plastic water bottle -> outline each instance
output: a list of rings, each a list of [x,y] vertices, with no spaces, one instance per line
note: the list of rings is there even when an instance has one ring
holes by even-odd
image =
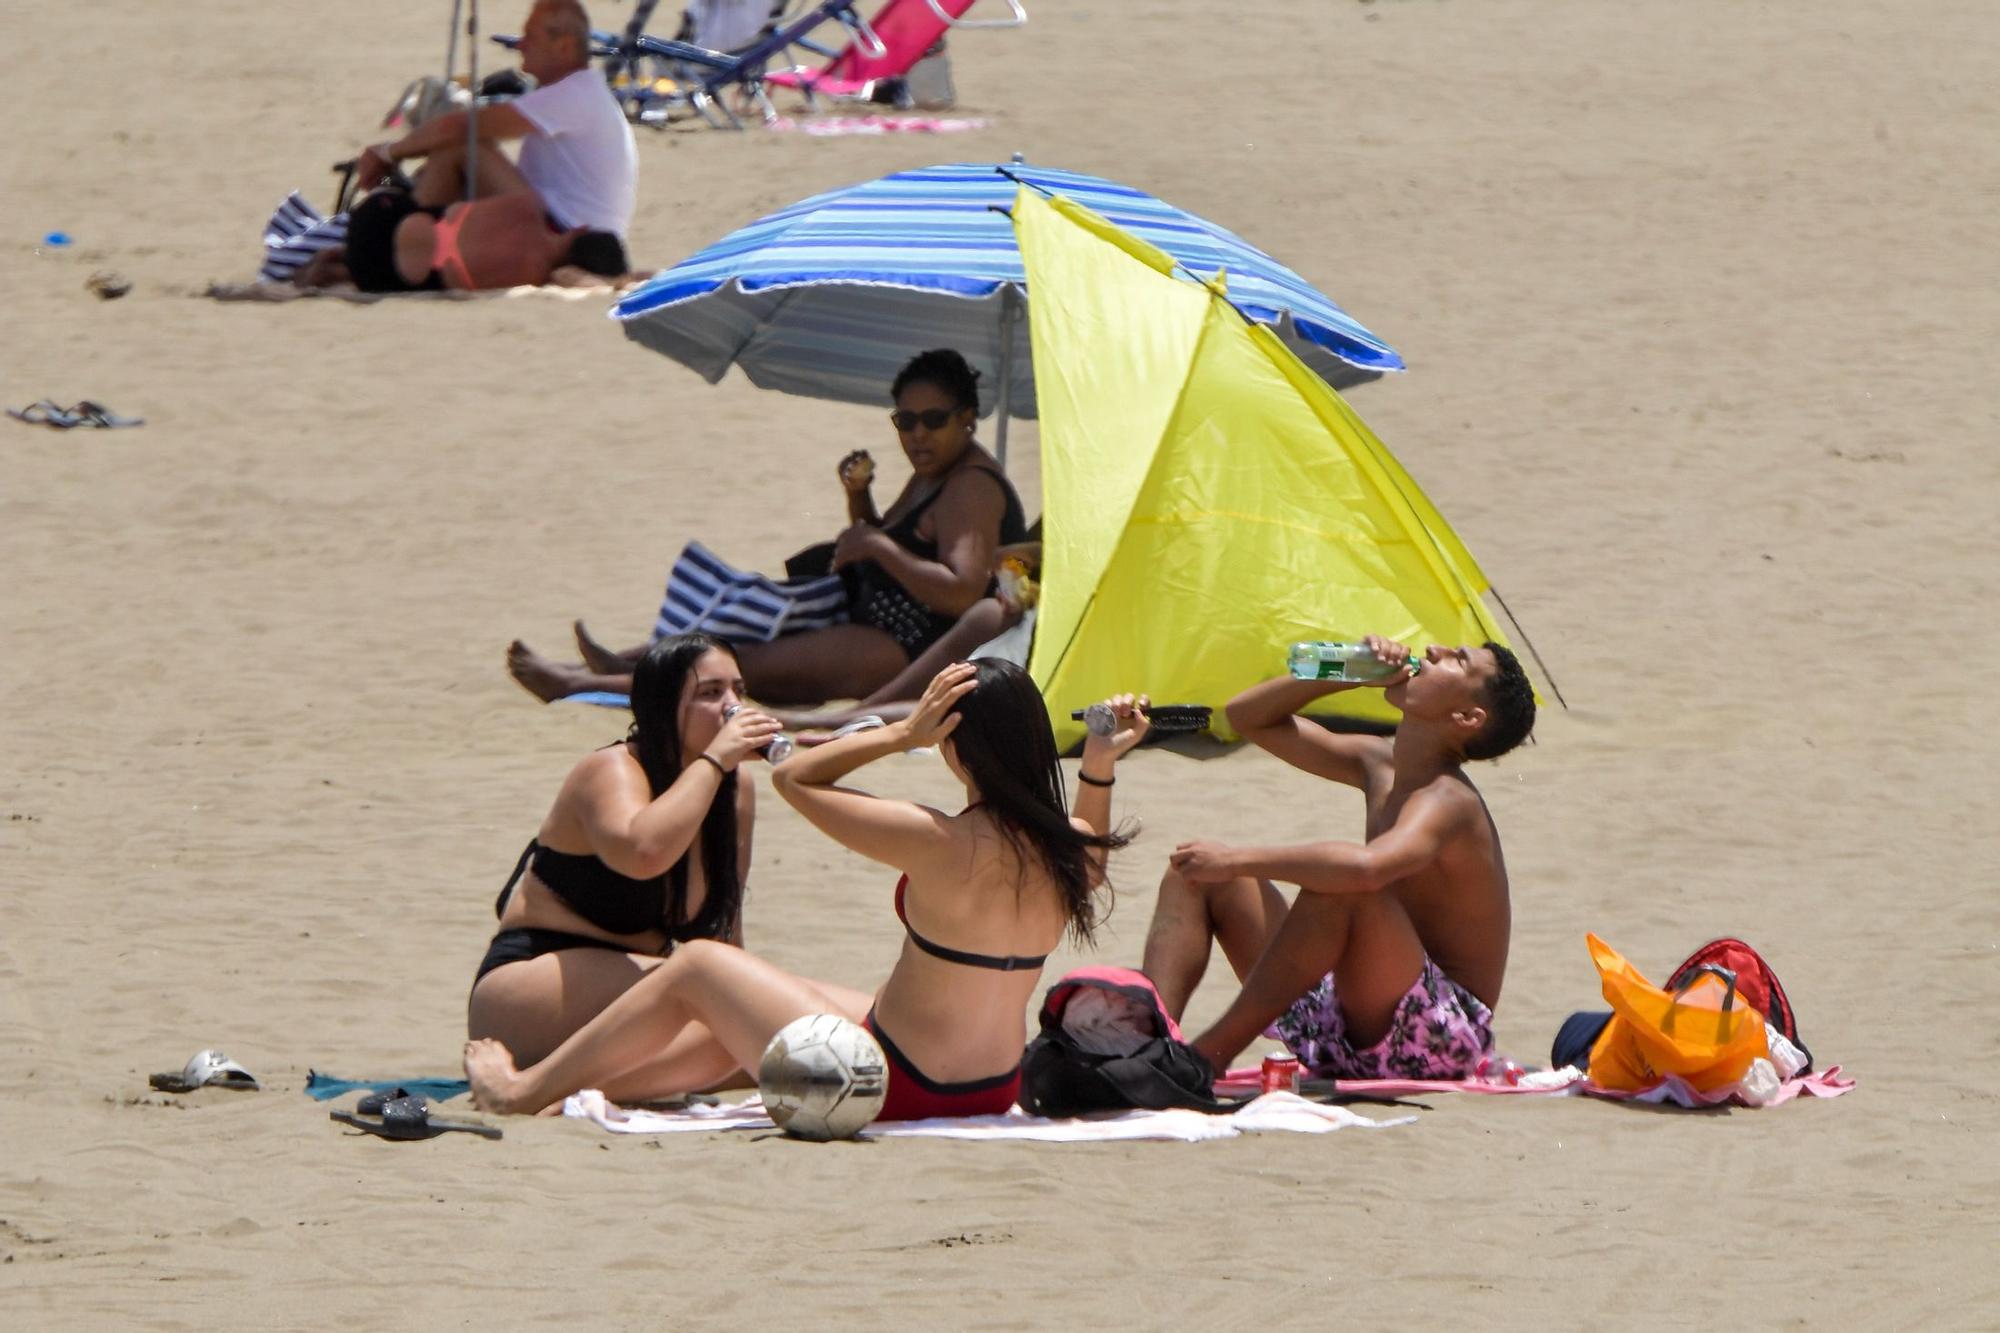
[[[772,765],[784,762],[794,752],[795,744],[792,738],[780,731],[757,751]],[[725,722],[741,711],[741,705],[732,705],[722,714]]]
[[[1489,1054],[1480,1058],[1473,1071],[1474,1080],[1484,1083],[1507,1086],[1518,1086],[1525,1071],[1524,1067],[1510,1059]]]
[[[1421,670],[1421,659],[1413,656],[1403,662],[1385,662],[1378,658],[1363,644],[1347,642],[1307,641],[1293,644],[1289,652],[1288,663],[1290,674],[1297,679],[1363,683],[1388,679],[1408,670],[1411,675]]]

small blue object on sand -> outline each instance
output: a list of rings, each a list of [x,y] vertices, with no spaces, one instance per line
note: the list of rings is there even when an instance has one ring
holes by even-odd
[[[564,696],[559,702],[581,703],[613,708],[630,709],[630,696],[622,693],[599,691],[586,691]]]
[[[51,247],[65,247],[71,244],[73,238],[68,234],[61,231],[52,231],[44,236],[44,244]]]
[[[326,1101],[353,1091],[383,1092],[399,1089],[437,1101],[443,1101],[468,1093],[471,1087],[466,1080],[443,1078],[395,1078],[371,1080],[344,1079],[310,1069],[304,1092],[315,1100]]]

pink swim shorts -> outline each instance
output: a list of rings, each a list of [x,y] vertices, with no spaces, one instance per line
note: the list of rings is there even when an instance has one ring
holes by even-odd
[[[1492,1047],[1491,1010],[1426,958],[1419,977],[1397,1005],[1389,1030],[1379,1042],[1359,1051],[1350,1044],[1333,977],[1330,973],[1297,1001],[1265,1034],[1282,1041],[1311,1073],[1338,1078],[1396,1078],[1447,1080],[1468,1077]]]

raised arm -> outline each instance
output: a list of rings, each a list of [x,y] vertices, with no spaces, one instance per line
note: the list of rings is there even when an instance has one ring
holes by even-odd
[[[1204,842],[1183,843],[1170,857],[1171,865],[1192,883],[1216,883],[1247,875],[1297,884],[1306,891],[1329,893],[1364,893],[1378,891],[1434,863],[1470,813],[1467,806],[1425,791],[1414,797],[1391,828],[1365,844],[1336,841],[1280,847],[1233,847]]]
[[[1366,683],[1301,680],[1286,675],[1254,685],[1231,700],[1224,709],[1231,725],[1247,739],[1303,771],[1356,787],[1366,787],[1369,768],[1389,762],[1390,746],[1384,739],[1367,735],[1335,733],[1296,715],[1315,699],[1359,688],[1384,688],[1401,677]],[[1398,642],[1370,635],[1363,641],[1384,660],[1408,659],[1410,651]]]
[[[976,667],[957,662],[935,676],[911,714],[903,720],[800,751],[773,770],[773,784],[780,796],[823,832],[861,855],[913,874],[932,872],[961,855],[950,816],[916,803],[878,797],[838,785],[840,779],[873,760],[905,750],[938,744],[955,729],[959,718],[948,710],[976,685]]]
[[[1151,725],[1145,711],[1149,704],[1147,697],[1124,694],[1105,701],[1117,717],[1118,727],[1109,735],[1090,734],[1086,738],[1078,771],[1076,794],[1072,806],[1073,817],[1095,835],[1106,836],[1111,832],[1111,808],[1116,762],[1141,741]],[[1106,848],[1092,848],[1089,854],[1101,874],[1109,854]]]
[[[726,775],[780,729],[776,719],[744,709],[726,722],[703,756],[685,767],[661,795],[652,797],[643,770],[616,748],[597,752],[574,768],[557,800],[573,812],[593,853],[618,873],[636,879],[652,879],[667,872],[689,850]]]
[[[403,160],[423,158],[442,148],[463,146],[468,136],[467,111],[457,110],[438,115],[399,138],[372,145],[364,150],[356,165],[356,179],[371,186],[396,163]],[[537,127],[518,109],[504,102],[479,107],[476,124],[477,133],[483,142],[519,139],[537,131]]]

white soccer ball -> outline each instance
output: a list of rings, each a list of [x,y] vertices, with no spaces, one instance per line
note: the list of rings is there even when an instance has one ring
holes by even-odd
[[[759,1085],[764,1108],[777,1125],[793,1136],[818,1141],[852,1137],[879,1114],[887,1094],[888,1066],[879,1044],[866,1029],[836,1014],[815,1014],[800,1018],[779,1029],[760,1060]]]

